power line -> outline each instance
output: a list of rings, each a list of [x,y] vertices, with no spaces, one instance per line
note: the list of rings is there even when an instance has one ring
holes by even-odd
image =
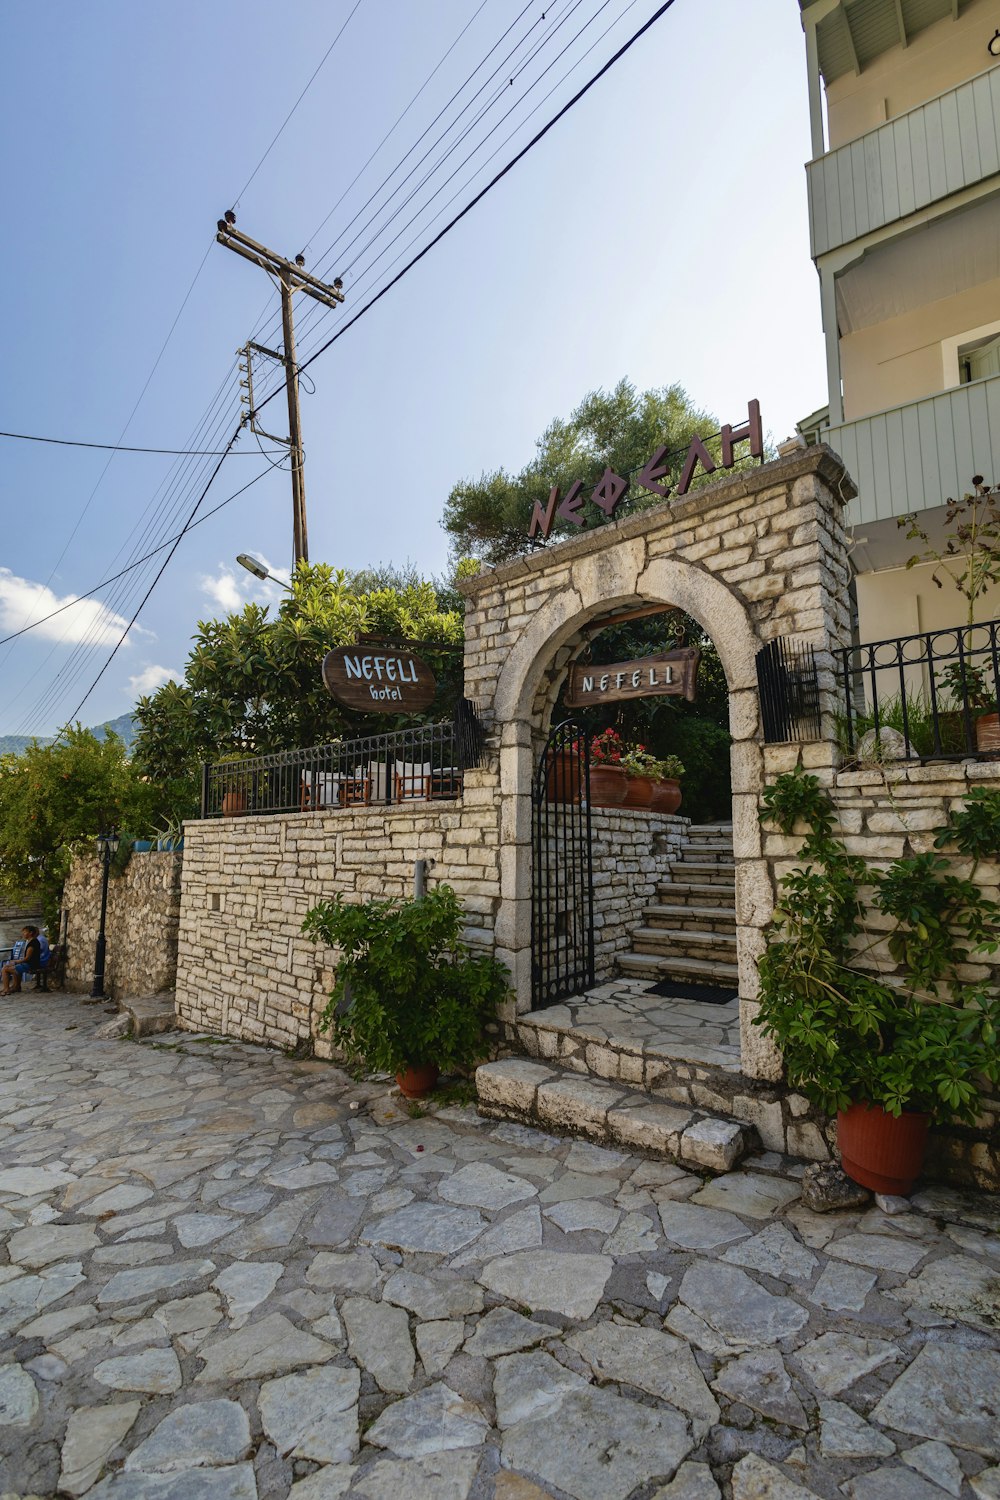
[[[664,0],[649,18],[554,115],[414,257],[352,317],[305,360],[300,369],[305,369],[351,328],[373,307],[472,211],[547,135],[673,6],[676,0]],[[184,526],[142,600],[102,668],[69,719],[75,720],[114,658],[163,574],[225,460],[225,453],[215,466]],[[226,452],[234,445],[241,430],[239,426],[230,438]],[[277,389],[259,403],[258,410],[279,393]]]
[[[92,441],[74,440],[12,432],[0,430],[0,438],[12,439],[37,443],[121,452],[189,457],[194,456],[222,456],[224,450],[207,450],[164,448],[125,445],[118,443],[104,443]],[[254,457],[251,450],[232,455]]]
[[[184,535],[183,531],[175,536],[168,538],[142,557],[83,593],[79,594],[56,609],[5,637],[0,638],[1,646],[39,627],[83,601],[90,598],[119,579],[151,559]],[[204,523],[262,479],[266,477],[271,470],[264,470],[224,500],[191,523],[187,530],[192,530]]]
[[[288,113],[235,200],[234,207],[238,204],[242,196],[253,181],[305,96],[337,44],[361,4],[363,0],[356,0],[355,4]]]

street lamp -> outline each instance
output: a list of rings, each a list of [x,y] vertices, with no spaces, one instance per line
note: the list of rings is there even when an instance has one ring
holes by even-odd
[[[291,586],[287,583],[271,574],[262,562],[247,553],[239,553],[236,560],[239,564],[261,581],[272,581],[291,592]]]
[[[106,919],[110,866],[120,844],[120,838],[117,829],[112,827],[98,836],[98,854],[102,861],[102,889],[100,923],[95,953],[94,976],[91,994],[92,999],[105,998],[104,980],[105,972],[106,938]]]

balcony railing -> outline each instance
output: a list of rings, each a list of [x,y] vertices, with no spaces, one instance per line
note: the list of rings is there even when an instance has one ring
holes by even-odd
[[[819,435],[840,455],[859,490],[858,498],[849,506],[847,521],[867,524],[942,505],[950,497],[958,498],[970,489],[972,476],[979,473],[992,481],[1000,479],[1000,376],[992,376],[883,412],[827,429]]]
[[[483,764],[484,746],[482,728],[471,704],[466,704],[453,721],[351,740],[202,765],[201,818],[317,811],[321,809],[355,809],[460,798],[467,769]]]
[[[814,258],[937,202],[1000,171],[1000,68],[994,68],[807,164],[811,244]]]
[[[839,652],[842,705],[840,733],[844,755],[864,762],[954,760],[971,757],[992,758],[1000,756],[1000,716],[997,712],[1000,683],[1000,621],[995,620],[859,645]]]

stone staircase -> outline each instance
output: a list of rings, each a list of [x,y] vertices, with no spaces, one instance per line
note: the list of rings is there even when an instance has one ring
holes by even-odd
[[[689,842],[671,868],[670,879],[658,885],[658,903],[644,909],[643,924],[635,930],[632,950],[618,959],[619,972],[627,978],[656,982],[668,980],[695,986],[704,985],[738,988],[736,945],[735,874],[731,824],[691,825]]]

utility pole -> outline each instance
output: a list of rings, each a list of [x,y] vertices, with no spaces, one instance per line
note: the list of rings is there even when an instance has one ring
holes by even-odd
[[[304,461],[299,403],[299,373],[296,361],[292,299],[295,291],[301,291],[327,307],[334,308],[345,301],[340,278],[328,285],[304,270],[305,258],[301,253],[292,261],[268,249],[235,228],[235,212],[229,209],[217,223],[217,242],[267,271],[279,284],[282,311],[283,349],[281,354],[250,344],[245,347],[249,366],[251,347],[280,360],[285,368],[289,429],[287,443],[291,456],[294,564],[309,560],[304,477]],[[251,424],[254,419],[252,388],[250,384]]]

